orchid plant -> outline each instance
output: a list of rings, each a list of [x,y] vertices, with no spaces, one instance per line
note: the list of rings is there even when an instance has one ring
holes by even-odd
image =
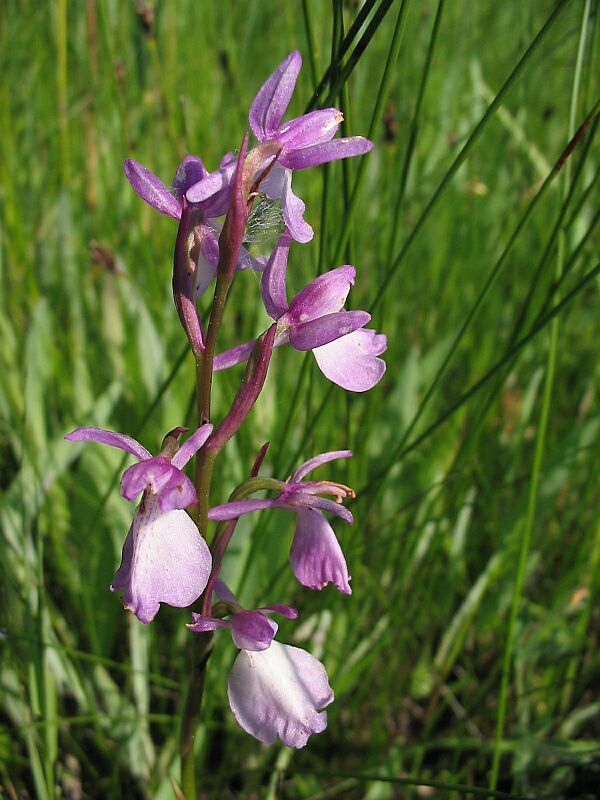
[[[336,481],[307,478],[312,471],[337,459],[351,457],[350,450],[327,452],[307,460],[285,481],[259,474],[267,447],[261,449],[246,481],[233,491],[228,502],[210,507],[211,479],[216,458],[247,417],[264,386],[273,349],[288,344],[295,350],[312,351],[324,376],[350,392],[363,392],[373,387],[384,375],[385,336],[365,327],[371,319],[366,311],[343,309],[356,275],[355,266],[343,265],[322,274],[288,302],[286,276],[292,243],[310,242],[314,231],[304,218],[305,204],[291,190],[293,171],[367,153],[374,145],[364,137],[334,138],[343,116],[336,108],[322,109],[282,123],[301,67],[301,54],[293,51],[262,85],[250,108],[249,123],[258,144],[249,150],[247,133],[237,154],[225,154],[218,169],[210,173],[197,156],[187,156],[178,168],[170,188],[139,163],[127,159],[124,172],[135,192],[154,209],[177,220],[172,287],[175,305],[196,362],[198,429],[180,444],[188,429],[176,427],[165,436],[158,456],[127,435],[83,426],[65,437],[74,442],[90,441],[122,449],[139,460],[122,474],[121,493],[130,502],[142,495],[123,546],[121,563],[109,588],[123,594],[123,604],[143,623],[151,623],[162,603],[189,610],[187,626],[192,637],[193,665],[182,715],[181,751],[183,796],[195,799],[194,740],[198,724],[207,661],[213,649],[213,632],[227,627],[239,652],[229,677],[228,696],[235,719],[250,734],[268,745],[279,739],[288,747],[303,748],[311,735],[323,731],[327,723],[326,707],[335,699],[324,666],[307,651],[274,640],[278,627],[271,614],[296,619],[297,610],[278,602],[255,610],[243,609],[229,588],[219,578],[223,559],[241,515],[276,507],[296,514],[296,526],[290,552],[290,564],[299,584],[317,591],[329,584],[350,596],[350,577],[344,554],[326,513],[351,524],[354,518],[342,501],[355,496],[352,489]],[[257,339],[216,354],[216,342],[230,288],[240,268],[262,272],[261,291],[265,312],[273,321]],[[285,228],[269,259],[253,256],[243,245],[248,218],[259,195],[279,202]],[[213,374],[245,362],[246,366],[234,402],[218,423],[210,405]],[[196,301],[217,279],[207,325],[200,318]],[[194,455],[196,459],[194,482],[182,471]],[[218,523],[211,539],[208,534],[209,519]],[[266,490],[271,497],[250,497]]]

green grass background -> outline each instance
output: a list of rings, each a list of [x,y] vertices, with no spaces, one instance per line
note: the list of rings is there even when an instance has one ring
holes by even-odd
[[[280,639],[309,649],[325,662],[336,694],[327,730],[299,752],[261,745],[238,729],[227,706],[226,676],[236,652],[224,634],[210,663],[198,759],[203,797],[368,798],[510,796],[593,798],[600,782],[598,612],[600,585],[598,206],[599,5],[597,0],[320,2],[158,0],[145,6],[113,0],[4,0],[0,9],[0,569],[1,665],[0,769],[7,798],[171,798],[178,775],[178,724],[190,639],[181,612],[164,606],[151,626],[141,626],[108,590],[133,509],[117,493],[122,459],[107,448],[74,446],[61,438],[76,425],[96,425],[130,433],[155,452],[166,430],[193,421],[194,374],[169,291],[175,221],[155,213],[132,192],[122,173],[122,159],[133,156],[168,182],[184,154],[199,154],[211,170],[225,151],[239,147],[250,102],[264,79],[293,48],[301,50],[305,62],[288,115],[302,114],[330,61],[334,68],[314,104],[342,107],[347,135],[370,133],[377,146],[369,156],[294,176],[316,234],[312,243],[292,248],[288,279],[291,292],[340,263],[354,263],[359,274],[349,304],[372,310],[374,326],[388,335],[387,374],[368,395],[349,395],[325,381],[311,356],[282,348],[275,354],[264,394],[219,463],[211,502],[223,502],[248,470],[261,443],[272,441],[264,472],[281,478],[315,452],[351,447],[356,456],[326,473],[358,489],[354,526],[336,525],[352,574],[353,597],[301,589],[286,566],[293,522],[283,511],[248,517],[238,527],[224,571],[245,606],[290,601],[301,610],[298,623],[282,622]],[[256,275],[243,273],[235,282],[218,348],[234,345],[266,328]],[[213,405],[217,419],[229,408],[241,368],[217,375]],[[560,172],[553,166],[586,117],[589,123]],[[269,237],[252,245],[257,253],[268,251]],[[351,28],[361,12],[367,24]]]

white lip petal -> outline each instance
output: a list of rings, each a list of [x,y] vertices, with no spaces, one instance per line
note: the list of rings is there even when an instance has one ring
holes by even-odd
[[[184,510],[160,511],[155,498],[146,497],[144,510],[137,509],[132,528],[127,538],[123,553],[122,562],[111,587],[112,591],[125,590],[123,601],[125,607],[133,611],[143,624],[150,622],[159,610],[160,602],[176,607],[187,607],[198,598],[206,586],[210,573],[212,561],[208,546],[194,523]]]
[[[228,690],[230,706],[238,722],[244,730],[266,744],[273,744],[278,737],[289,747],[300,748],[305,746],[310,734],[323,732],[327,724],[327,716],[323,709],[335,699],[324,666],[309,653],[301,649],[273,641],[267,650],[257,651],[240,651],[229,677]]]

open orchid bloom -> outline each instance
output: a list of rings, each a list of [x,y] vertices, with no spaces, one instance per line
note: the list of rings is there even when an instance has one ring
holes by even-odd
[[[335,699],[325,669],[319,661],[305,650],[276,642],[273,637],[277,631],[277,624],[266,615],[277,612],[291,619],[297,618],[297,611],[288,605],[278,604],[250,611],[243,610],[224,583],[216,580],[215,593],[231,615],[231,620],[207,617],[192,613],[193,623],[187,626],[196,634],[226,628],[230,629],[234,643],[240,650],[229,676],[228,691],[230,706],[236,719],[244,730],[264,743],[273,744],[278,737],[287,746],[297,748],[305,746],[311,734],[323,732],[327,724],[327,716],[323,709]]]
[[[211,571],[212,561],[208,547],[193,521],[183,509],[198,502],[194,486],[182,469],[205,442],[212,430],[212,424],[202,425],[179,449],[176,440],[186,429],[177,427],[166,436],[162,453],[154,457],[137,441],[125,435],[90,427],[79,428],[64,437],[71,441],[91,441],[119,448],[135,456],[139,461],[124,472],[121,482],[121,494],[130,501],[143,494],[123,547],[121,564],[114,577],[111,587],[112,592],[124,590],[124,606],[135,613],[142,623],[149,623],[158,611],[161,602],[177,607],[186,607],[195,601],[205,588]]]
[[[249,114],[250,127],[259,143],[276,142],[282,147],[274,165],[271,158],[267,163],[261,164],[257,172],[258,177],[269,166],[273,167],[261,183],[261,189],[269,198],[281,201],[283,218],[294,239],[302,243],[310,241],[313,237],[313,229],[303,218],[305,205],[291,190],[292,171],[303,169],[340,159],[365,154],[372,149],[373,143],[361,136],[334,139],[344,115],[336,108],[320,109],[282,123],[282,118],[290,102],[302,63],[301,54],[294,50],[276,69],[263,85],[252,102]],[[231,165],[227,162],[222,164],[221,177],[203,176],[186,194],[190,202],[196,202],[222,190],[231,181]]]
[[[201,181],[214,181],[214,176],[219,176],[221,172],[209,173],[200,158],[195,156],[186,156],[178,167],[170,189],[155,175],[135,160],[127,159],[124,163],[125,174],[134,191],[148,204],[161,213],[180,220],[183,208],[183,198],[190,187]],[[230,183],[235,172],[235,161],[229,161],[230,180],[224,185],[222,181],[217,190],[193,204],[194,222],[193,227],[194,247],[193,254],[197,264],[196,275],[196,295],[201,297],[215,275],[219,254],[218,237],[222,226],[215,220],[227,213],[230,200]],[[237,268],[262,271],[264,264],[261,260],[254,259],[245,248],[241,248]]]
[[[364,327],[372,319],[366,311],[345,311],[343,307],[355,278],[355,267],[347,265],[332,270],[320,276],[305,288],[288,304],[286,288],[287,262],[291,240],[290,232],[285,232],[280,238],[263,273],[262,284],[263,301],[268,314],[277,321],[276,347],[289,342],[296,349],[302,351],[311,350],[323,374],[333,382],[349,391],[361,392],[369,390],[380,380],[386,369],[385,362],[379,357],[387,348],[386,336]],[[253,343],[246,343],[219,354],[214,361],[215,372],[246,360],[251,351]]]
[[[351,451],[345,450],[325,453],[315,457],[301,465],[285,483],[281,482],[281,493],[275,498],[238,500],[216,506],[209,510],[209,519],[220,521],[231,520],[251,512],[271,508],[281,508],[295,512],[297,516],[296,528],[290,552],[292,570],[301,584],[312,589],[319,590],[331,582],[341,592],[351,595],[350,580],[344,555],[333,530],[322,512],[326,511],[340,517],[351,525],[353,521],[352,514],[341,503],[344,498],[355,496],[353,490],[343,484],[327,481],[303,481],[305,476],[320,465],[339,458],[346,458],[352,455]],[[321,495],[333,495],[334,501]]]

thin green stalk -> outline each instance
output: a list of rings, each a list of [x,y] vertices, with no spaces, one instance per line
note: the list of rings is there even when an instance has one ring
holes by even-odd
[[[529,486],[526,515],[521,537],[505,647],[503,653],[501,682],[498,703],[495,744],[493,753],[489,789],[496,790],[499,772],[501,751],[500,745],[503,735],[507,709],[508,693],[512,662],[517,630],[517,622],[524,586],[527,563],[537,508],[538,493],[549,421],[558,351],[559,329],[559,320],[556,315],[550,323],[550,339],[540,415],[536,438],[531,478]],[[575,119],[587,29],[587,22],[590,10],[590,0],[586,0],[581,26],[577,57],[574,75],[569,120],[569,141],[573,138],[575,131]],[[564,229],[559,233],[556,269],[556,280],[560,281],[564,268],[566,244]],[[569,190],[570,160],[563,174],[563,183],[562,202],[566,199]]]
[[[312,12],[310,8],[310,0],[302,0],[302,11],[308,51],[308,58],[313,88],[314,91],[317,86],[317,47],[314,32],[314,26],[312,16]]]
[[[338,54],[339,58],[343,58],[365,22],[378,0],[367,0],[358,13],[342,43],[341,47]],[[331,73],[336,67],[331,63],[325,72],[321,80],[316,87],[310,100],[305,110],[305,114],[316,108],[322,93],[328,83],[332,84]]]
[[[402,42],[408,5],[408,0],[401,0],[395,25],[385,65],[366,138],[372,139],[388,99],[392,78],[397,62]],[[367,159],[363,158],[359,160],[354,184],[351,195],[346,197],[346,205],[344,215],[344,223],[337,242],[333,262],[338,263],[351,232],[362,185],[366,171]],[[445,0],[441,0],[441,6]],[[348,164],[344,160],[343,165]]]
[[[433,57],[438,40],[445,0],[439,0],[435,18],[429,42],[414,110],[409,130],[408,141],[402,166],[401,176],[392,217],[390,241],[386,259],[391,260],[396,247],[398,233],[400,229],[400,216],[411,164],[416,144],[422,105],[428,83]]]
[[[57,97],[59,128],[60,170],[61,183],[64,189],[69,185],[69,159],[70,158],[68,116],[67,110],[68,98],[67,53],[67,0],[58,0],[56,8],[56,40],[57,56],[56,63],[58,96]]]
[[[384,276],[370,310],[374,311],[382,301],[395,274],[424,224],[446,188],[469,154],[473,146],[480,137],[487,124],[503,101],[505,97],[564,9],[569,0],[560,0],[534,39],[504,82],[497,94],[471,133],[437,187],[393,262]]]
[[[377,294],[369,309],[371,314],[385,298],[389,284],[439,199],[462,164],[466,159],[472,147],[514,83],[557,19],[569,0],[561,0],[555,8],[521,58],[504,82],[494,100],[488,107],[440,182],[395,259],[381,280]],[[394,458],[390,459],[386,468],[379,473],[369,484],[369,496],[380,480],[399,457],[400,451],[404,454],[413,449],[428,435],[451,416],[457,408],[471,396],[470,392],[462,395],[457,402],[422,434],[402,449],[396,448]],[[508,363],[505,357],[472,388],[476,392],[497,370],[499,365]],[[319,417],[326,403],[322,403],[319,409],[313,416],[313,425]],[[330,386],[326,393],[324,400],[330,396],[333,388]],[[518,352],[519,346],[510,351]],[[558,313],[557,307],[550,313]]]
[[[456,399],[448,409],[444,412],[424,431],[407,444],[397,456],[397,461],[401,460],[420,445],[450,418],[466,403],[476,394],[528,344],[559,314],[564,310],[571,301],[575,299],[584,288],[600,274],[600,263],[591,268],[565,296],[535,323],[528,333],[522,337],[478,380],[466,391]],[[371,479],[368,486],[357,492],[358,499],[364,499],[368,497],[372,503],[372,490],[385,476],[391,467],[389,463],[383,470]]]

